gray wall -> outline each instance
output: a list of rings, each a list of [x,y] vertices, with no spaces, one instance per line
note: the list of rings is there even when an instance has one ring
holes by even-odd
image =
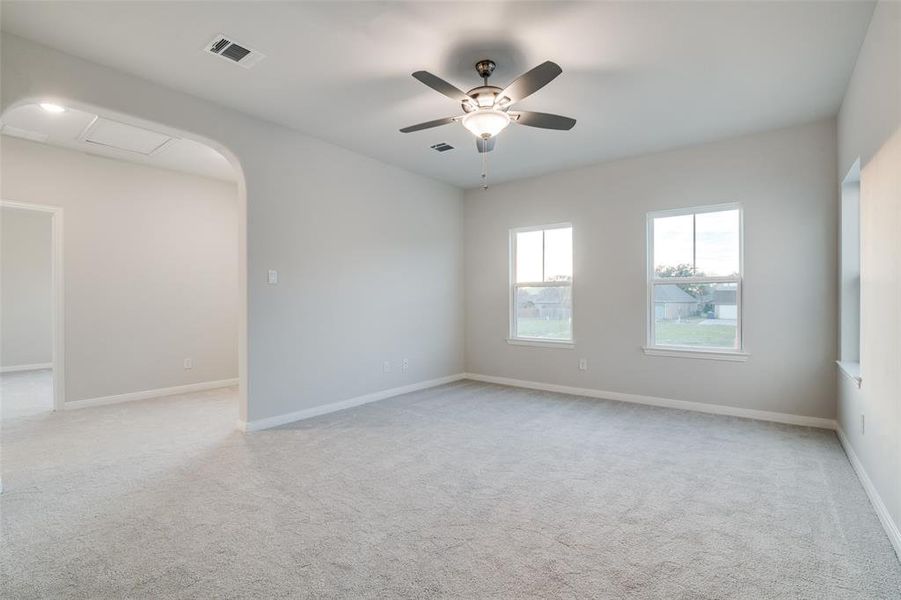
[[[66,350],[66,401],[73,401],[200,382],[237,378],[238,231],[237,188],[232,183],[108,159],[2,135],[1,194],[4,199],[63,207]],[[184,369],[184,358],[193,359],[193,369]]]
[[[901,323],[898,311],[901,304],[901,185],[898,175],[901,171],[901,3],[881,1],[876,7],[838,118],[839,176],[843,178],[858,157],[861,161],[861,323],[860,337],[862,386],[858,389],[847,377],[839,374],[838,418],[840,427],[861,462],[894,523],[895,531],[901,526],[901,341]],[[901,536],[895,536],[896,549],[901,553]],[[860,427],[860,416],[865,416],[865,430]]]
[[[465,199],[466,372],[587,388],[826,418],[835,417],[836,291],[837,193],[835,187],[835,123],[828,121],[574,170],[468,192]],[[751,359],[743,363],[643,355],[646,336],[646,213],[650,211],[739,201],[744,206],[744,342]],[[572,221],[574,228],[574,349],[542,348],[508,345],[508,232],[509,228]],[[589,370],[578,371],[579,358],[588,358]]]
[[[311,408],[402,385],[456,374],[462,370],[462,195],[459,190],[281,127],[4,33],[2,41],[2,108],[48,96],[59,101],[182,135],[187,131],[210,143],[241,167],[241,218],[241,275],[246,278],[246,296],[240,300],[239,312],[248,316],[239,326],[239,343],[246,341],[246,356],[239,356],[239,368],[246,379],[240,419],[251,421]],[[267,269],[279,269],[281,282],[275,287],[266,284]],[[402,373],[397,364],[402,357],[410,358],[410,370]],[[381,372],[386,359],[394,364],[391,373]]]
[[[51,214],[12,208],[1,208],[0,213],[0,366],[5,367],[45,364],[52,362]]]

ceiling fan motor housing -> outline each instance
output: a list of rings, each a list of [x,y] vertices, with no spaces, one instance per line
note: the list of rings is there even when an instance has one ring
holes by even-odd
[[[464,111],[468,113],[481,108],[489,108],[495,105],[495,98],[503,91],[500,87],[484,85],[467,91],[467,95],[476,102],[463,102],[462,105]]]

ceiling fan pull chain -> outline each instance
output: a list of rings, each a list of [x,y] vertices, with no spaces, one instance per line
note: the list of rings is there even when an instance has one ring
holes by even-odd
[[[487,192],[488,186],[488,151],[482,153],[482,172],[481,176],[482,180],[482,189]],[[485,140],[486,145],[488,140]]]

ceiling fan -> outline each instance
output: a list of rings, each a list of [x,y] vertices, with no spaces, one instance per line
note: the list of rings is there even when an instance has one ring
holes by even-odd
[[[488,80],[496,66],[494,61],[486,59],[475,63],[475,69],[483,80],[483,85],[464,92],[440,78],[426,71],[417,71],[411,75],[426,85],[461,104],[465,114],[426,122],[399,129],[404,134],[458,122],[476,136],[477,149],[481,154],[494,150],[497,135],[511,123],[546,129],[569,130],[575,125],[576,119],[553,114],[527,111],[510,111],[511,106],[545,86],[563,72],[561,67],[553,62],[547,61],[528,71],[503,89],[488,84]]]

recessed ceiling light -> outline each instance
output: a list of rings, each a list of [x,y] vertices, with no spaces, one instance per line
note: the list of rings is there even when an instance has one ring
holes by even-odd
[[[40,107],[45,111],[49,113],[56,114],[63,113],[66,109],[62,106],[54,103],[44,102],[40,103]]]

